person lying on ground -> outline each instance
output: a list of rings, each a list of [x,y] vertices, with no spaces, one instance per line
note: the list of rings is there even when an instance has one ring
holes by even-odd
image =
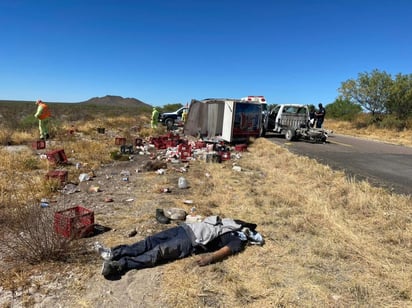
[[[107,248],[97,242],[95,244],[95,249],[104,260],[102,268],[102,275],[106,277],[116,275],[120,275],[132,269],[141,269],[150,267],[187,257],[193,254],[211,253],[209,254],[201,255],[197,262],[198,266],[205,266],[209,264],[221,261],[229,256],[241,252],[247,243],[263,245],[264,241],[260,233],[255,230],[258,225],[228,218],[221,219],[219,216],[210,216],[205,218],[202,222],[186,223],[170,228],[148,237],[131,245],[121,245],[111,248]]]

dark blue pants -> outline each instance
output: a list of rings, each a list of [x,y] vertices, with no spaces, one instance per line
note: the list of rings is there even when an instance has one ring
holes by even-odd
[[[133,269],[140,269],[150,267],[173,260],[183,258],[188,256],[192,253],[193,249],[192,243],[190,238],[183,227],[178,226],[163,231],[148,237],[143,240],[131,245],[121,245],[113,248],[113,260],[119,261],[124,270]]]

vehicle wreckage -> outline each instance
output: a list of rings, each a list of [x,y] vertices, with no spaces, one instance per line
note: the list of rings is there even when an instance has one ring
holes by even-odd
[[[263,137],[269,133],[284,135],[288,141],[303,140],[318,143],[325,143],[328,137],[327,133],[324,129],[311,127],[310,123],[308,107],[306,105],[292,104],[287,104],[277,105],[268,112],[266,101],[261,99],[256,100],[250,99],[223,99],[216,99],[192,100],[189,109],[186,123],[184,125],[184,134],[194,136],[204,139],[219,139],[229,143],[235,143],[244,142],[252,138]]]

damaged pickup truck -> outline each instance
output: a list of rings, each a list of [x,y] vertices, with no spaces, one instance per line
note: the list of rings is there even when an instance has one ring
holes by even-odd
[[[263,128],[261,136],[265,136],[266,133],[273,133],[285,136],[286,140],[290,141],[297,140],[305,140],[313,142],[326,142],[328,136],[324,129],[318,128],[312,128],[310,124],[309,114],[309,110],[306,105],[294,104],[281,104],[274,107],[264,116],[263,123]]]

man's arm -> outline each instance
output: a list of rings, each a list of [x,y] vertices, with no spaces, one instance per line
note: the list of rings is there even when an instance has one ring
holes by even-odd
[[[41,114],[43,110],[43,107],[39,105],[37,108],[36,112],[34,116],[34,117],[38,118]]]
[[[200,259],[197,260],[197,262],[199,266],[204,266],[213,263],[218,262],[231,255],[232,255],[232,252],[229,246],[225,246],[220,249],[212,253],[205,256],[201,256]]]

